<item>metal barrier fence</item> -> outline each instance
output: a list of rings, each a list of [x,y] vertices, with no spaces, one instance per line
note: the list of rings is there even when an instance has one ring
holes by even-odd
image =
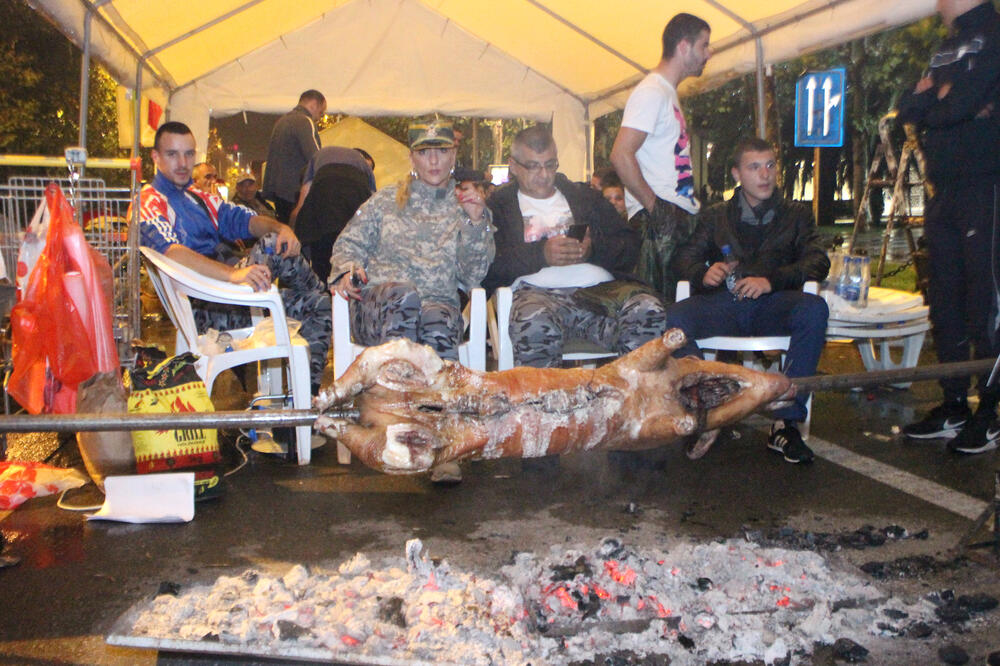
[[[44,204],[44,190],[49,183],[56,182],[72,206],[89,244],[111,263],[113,280],[111,307],[115,339],[123,362],[129,361],[129,342],[139,335],[140,314],[139,266],[137,258],[137,235],[130,232],[137,224],[127,216],[135,187],[106,187],[104,180],[97,178],[77,178],[71,168],[69,177],[59,178],[28,176],[12,176],[7,183],[0,183],[0,254],[7,269],[7,277],[14,283],[18,252],[26,230],[39,206]],[[115,160],[127,166],[128,160]]]

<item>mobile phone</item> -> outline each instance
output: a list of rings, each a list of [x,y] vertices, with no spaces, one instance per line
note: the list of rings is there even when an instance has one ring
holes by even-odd
[[[584,239],[588,226],[585,224],[575,224],[570,226],[566,232],[566,236],[581,241]]]

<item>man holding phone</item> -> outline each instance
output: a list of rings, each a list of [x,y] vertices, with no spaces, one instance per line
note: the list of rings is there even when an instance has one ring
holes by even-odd
[[[314,396],[318,391],[332,334],[332,307],[329,292],[299,253],[300,243],[290,227],[270,217],[257,215],[248,208],[226,202],[220,196],[202,191],[193,185],[192,176],[196,153],[194,136],[187,126],[176,121],[162,124],[156,133],[152,155],[157,171],[153,181],[142,189],[139,196],[140,243],[206,276],[235,284],[246,284],[258,291],[268,290],[273,280],[277,278],[287,316],[303,323],[300,332],[309,344],[311,357],[311,380]],[[247,308],[203,302],[194,312],[199,331],[232,329],[251,325]],[[247,256],[233,257],[229,243],[244,238],[257,238]]]
[[[584,184],[574,183],[558,172],[557,150],[549,129],[538,124],[521,131],[513,140],[510,169],[515,180],[497,190],[487,202],[494,215],[496,257],[482,285],[490,292],[501,286],[512,286],[514,291],[510,325],[515,364],[536,367],[559,367],[565,341],[572,339],[582,339],[623,354],[664,333],[665,313],[661,298],[649,287],[632,276],[638,256],[640,238],[597,191]]]

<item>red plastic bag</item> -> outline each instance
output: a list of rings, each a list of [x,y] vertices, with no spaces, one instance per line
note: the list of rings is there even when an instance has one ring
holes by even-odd
[[[8,392],[30,413],[74,413],[77,385],[98,372],[117,371],[119,365],[112,330],[110,304],[111,269],[108,260],[92,249],[74,220],[72,210],[58,186],[53,183],[48,186],[45,194],[50,216],[49,229],[45,247],[30,275],[21,300],[11,311],[13,371],[8,384]]]

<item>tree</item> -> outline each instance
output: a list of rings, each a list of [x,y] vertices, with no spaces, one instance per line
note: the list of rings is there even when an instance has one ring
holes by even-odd
[[[0,152],[62,156],[65,147],[77,144],[79,136],[79,106],[81,51],[21,0],[10,0],[0,3],[0,79],[4,82],[0,89]],[[90,155],[105,157],[119,157],[115,83],[101,67],[91,61],[89,87],[87,150]],[[0,175],[5,181],[11,169],[5,169]],[[25,173],[26,169],[18,167],[16,173]]]

